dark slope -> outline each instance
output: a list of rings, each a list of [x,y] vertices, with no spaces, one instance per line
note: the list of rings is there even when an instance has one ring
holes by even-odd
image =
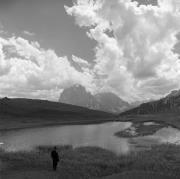
[[[14,117],[21,118],[33,118],[50,119],[48,120],[54,119],[58,119],[67,118],[71,120],[82,118],[84,120],[92,118],[107,118],[112,116],[113,115],[107,113],[89,109],[72,105],[65,104],[57,102],[52,102],[44,100],[25,99],[19,98],[12,99],[6,98],[2,98],[4,99],[0,99],[0,117]]]
[[[122,113],[120,114],[123,115],[128,115],[145,114],[158,114],[175,113],[180,113],[180,91],[176,90],[177,91],[172,91],[170,94],[163,98],[159,100],[154,101],[146,103],[144,103],[137,107]]]

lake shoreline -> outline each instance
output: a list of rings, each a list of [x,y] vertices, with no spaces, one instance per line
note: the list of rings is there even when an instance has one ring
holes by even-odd
[[[23,123],[15,124],[18,126],[12,126],[14,127],[6,125],[0,127],[0,132],[4,132],[18,130],[28,129],[39,128],[47,127],[60,126],[78,125],[88,125],[99,124],[111,122],[122,122],[120,121],[116,121],[113,119],[105,119],[103,120],[91,120],[81,121],[83,120],[72,121],[50,122],[45,123],[45,122],[36,123],[22,124]]]
[[[134,124],[141,124],[147,122],[151,122],[159,124],[165,127],[169,127],[168,126],[178,130],[180,130],[180,116],[175,115],[171,115],[171,114],[169,115],[165,114],[167,115],[158,115],[154,114],[156,115],[131,115],[123,116],[119,117],[116,121],[123,122],[132,122]]]
[[[96,119],[82,120],[84,119],[74,120],[64,119],[60,121],[57,121],[57,119],[54,120],[54,122],[49,122],[50,120],[46,121],[48,120],[43,121],[42,119],[37,119],[40,121],[36,122],[32,122],[31,123],[32,119],[24,119],[26,120],[25,124],[24,122],[20,122],[17,120],[14,121],[15,125],[11,124],[12,118],[8,119],[8,121],[3,124],[1,124],[1,118],[0,121],[0,132],[4,132],[18,130],[47,127],[60,126],[82,125],[88,125],[101,124],[111,122],[131,122],[133,126],[134,125],[136,126],[140,125],[140,126],[147,122],[151,122],[159,124],[161,127],[162,128],[166,127],[170,127],[180,130],[180,122],[178,126],[177,123],[175,123],[174,125],[174,121],[168,120],[163,120],[158,116],[154,115],[150,116],[142,115],[136,115],[134,116],[130,116],[120,117],[120,118],[115,116],[110,118],[100,119]],[[114,134],[118,137],[134,137],[132,136],[124,135],[124,133],[123,132],[123,136]],[[151,130],[149,134],[152,134]],[[6,120],[5,118],[4,122]],[[8,123],[9,120],[9,125]]]
[[[159,130],[160,130],[163,128],[171,127],[175,129],[180,130],[180,117],[176,114],[153,114],[151,115],[131,115],[121,116],[115,121],[126,122],[131,122],[133,127],[135,127],[138,132],[135,134],[131,134],[131,131],[126,130],[117,132],[114,135],[118,137],[123,137],[127,138],[140,137],[151,135],[152,135]],[[143,126],[144,123],[150,123],[148,122],[157,124],[160,126],[158,127],[157,125],[147,126]]]
[[[141,137],[153,135],[154,134],[158,131],[166,127],[171,127],[168,125],[157,123],[150,122],[151,123],[153,124],[147,125],[145,124],[149,122],[143,122],[145,123],[132,123],[132,125],[128,128],[124,130],[116,132],[114,135],[118,137],[129,138]]]

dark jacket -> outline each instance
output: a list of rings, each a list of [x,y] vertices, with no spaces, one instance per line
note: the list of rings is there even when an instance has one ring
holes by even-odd
[[[56,150],[53,150],[51,153],[51,157],[53,161],[58,162],[59,162],[59,156]]]

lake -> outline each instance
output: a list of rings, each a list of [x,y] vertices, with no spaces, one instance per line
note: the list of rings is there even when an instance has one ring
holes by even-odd
[[[8,151],[32,150],[35,147],[41,145],[50,145],[54,146],[57,145],[72,145],[73,147],[84,146],[96,146],[104,148],[110,150],[119,154],[123,154],[135,149],[136,150],[148,147],[153,144],[156,144],[166,142],[170,142],[174,143],[180,140],[180,131],[176,129],[170,127],[161,129],[152,136],[138,137],[131,139],[125,138],[121,138],[114,135],[116,132],[127,129],[131,126],[131,122],[108,122],[108,123],[89,125],[75,125],[57,126],[43,127],[23,129],[15,130],[11,130],[4,132],[0,132],[0,147]]]

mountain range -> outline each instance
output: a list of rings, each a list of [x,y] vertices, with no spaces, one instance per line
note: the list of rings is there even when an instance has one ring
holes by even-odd
[[[69,104],[75,105],[88,108],[91,109],[108,112],[113,113],[119,113],[126,110],[130,108],[130,104],[119,97],[113,93],[107,92],[102,93],[98,93],[94,95],[87,91],[84,86],[79,85],[75,85],[65,89],[64,90],[61,94],[59,100],[59,102]]]
[[[145,114],[149,114],[170,113],[180,113],[180,90],[174,90],[169,94],[163,98],[162,98],[158,100],[153,101],[141,104],[140,106],[134,108],[129,110],[122,113],[120,114],[123,115],[128,115]]]

